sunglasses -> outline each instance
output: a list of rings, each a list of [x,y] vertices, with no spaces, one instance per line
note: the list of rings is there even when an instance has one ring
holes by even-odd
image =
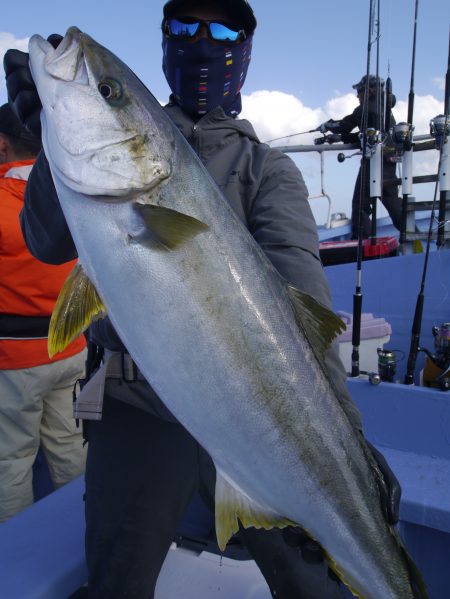
[[[197,36],[201,25],[205,25],[209,36],[212,40],[222,42],[237,42],[245,39],[246,35],[244,30],[236,30],[231,28],[223,23],[212,21],[207,21],[201,20],[191,17],[182,17],[178,19],[174,18],[166,19],[164,26],[164,30],[167,35],[179,38],[192,39]]]

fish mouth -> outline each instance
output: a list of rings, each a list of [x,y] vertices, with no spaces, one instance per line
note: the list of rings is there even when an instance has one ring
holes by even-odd
[[[37,34],[31,37],[30,44],[34,50],[38,49],[44,56],[43,65],[46,72],[53,77],[62,81],[88,84],[89,82],[86,69],[83,58],[83,39],[87,36],[76,27],[74,26],[68,29],[58,46],[55,49],[52,44]]]
[[[91,84],[96,86],[94,73],[90,70],[85,54],[89,52],[89,45],[92,39],[75,26],[71,26],[56,48],[44,38],[38,35],[31,36],[30,49],[33,55],[40,55],[37,61],[41,66],[34,73],[32,68],[33,78],[36,74],[37,80],[41,79],[40,69],[52,79],[75,87],[80,86],[86,88]],[[113,137],[100,139],[97,144],[92,145],[88,148],[79,148],[75,151],[66,144],[61,144],[68,153],[80,159],[86,158],[105,147],[112,149],[126,143],[131,143],[135,140],[139,140],[142,136],[136,131],[119,132],[115,129]],[[46,94],[45,89],[41,99],[42,104],[52,111],[56,109],[56,103],[59,99],[58,95]]]

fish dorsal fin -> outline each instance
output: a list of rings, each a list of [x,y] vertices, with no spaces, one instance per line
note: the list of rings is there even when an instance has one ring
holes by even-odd
[[[135,206],[141,215],[144,221],[146,226],[156,241],[166,248],[171,250],[181,246],[200,233],[210,229],[207,225],[195,218],[171,209],[155,205],[136,203]]]
[[[217,471],[215,498],[215,519],[217,540],[220,549],[224,551],[227,543],[232,536],[239,530],[239,520],[245,528],[251,527],[268,529],[276,527],[280,528],[295,525],[293,522],[281,516],[275,512],[269,509],[264,507],[248,497],[227,477],[219,471]]]
[[[106,309],[95,288],[83,270],[81,265],[77,263],[62,287],[57,300],[50,320],[48,342],[48,352],[50,357],[63,350],[94,321],[104,317],[106,313]]]
[[[298,325],[303,330],[310,342],[313,348],[317,350],[320,357],[323,357],[335,337],[346,329],[345,323],[333,312],[321,304],[310,295],[297,289],[290,285],[287,287]]]

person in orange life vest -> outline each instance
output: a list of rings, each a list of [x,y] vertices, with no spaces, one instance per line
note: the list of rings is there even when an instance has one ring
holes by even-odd
[[[27,178],[41,145],[19,122],[7,104],[0,107],[0,523],[33,503],[32,469],[39,447],[44,451],[53,483],[57,488],[84,472],[85,458],[81,430],[77,428],[72,413],[72,389],[76,381],[84,375],[85,340],[82,336],[73,341],[67,349],[51,359],[48,355],[47,340],[49,320],[60,289],[73,266],[73,262],[58,266],[44,264],[30,254],[24,242],[19,222],[19,214],[22,209]]]

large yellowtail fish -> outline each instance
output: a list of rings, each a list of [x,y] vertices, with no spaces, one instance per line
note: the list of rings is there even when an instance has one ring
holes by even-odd
[[[76,28],[70,28],[57,50],[39,36],[33,36],[29,44],[31,69],[42,103],[43,142],[61,204],[77,248],[81,265],[66,287],[53,323],[51,351],[57,351],[105,307],[116,330],[144,375],[169,409],[211,455],[217,468],[216,525],[219,544],[223,549],[240,522],[245,526],[268,527],[297,524],[322,545],[333,568],[357,596],[367,599],[405,599],[427,597],[421,579],[380,507],[380,474],[360,432],[352,426],[323,367],[322,355],[343,323],[310,297],[290,287],[279,275],[228,204],[189,145],[148,90],[120,59]]]

